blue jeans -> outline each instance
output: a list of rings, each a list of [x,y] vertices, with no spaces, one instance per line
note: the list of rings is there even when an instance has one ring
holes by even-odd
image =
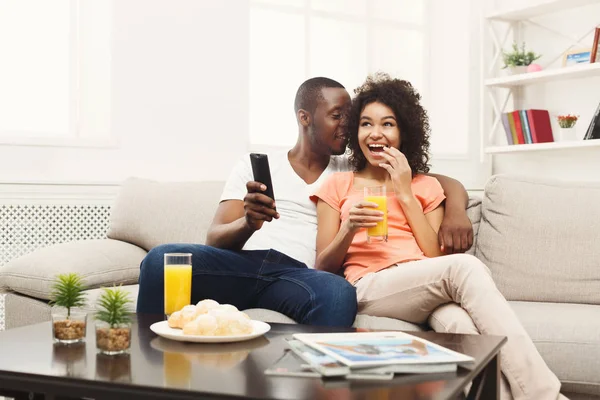
[[[198,244],[169,244],[159,246],[151,250],[141,264],[137,312],[159,314],[164,313],[164,253],[192,253],[192,305],[203,299],[213,299],[221,303],[231,304],[242,310],[250,308],[263,308],[280,312],[300,323],[305,324],[328,326],[351,326],[355,318],[357,309],[356,289],[343,278],[334,274],[308,268],[305,264],[274,250],[238,251],[225,250]]]

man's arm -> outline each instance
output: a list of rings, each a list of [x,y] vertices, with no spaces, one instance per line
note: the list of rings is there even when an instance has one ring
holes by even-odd
[[[246,223],[243,210],[243,202],[239,200],[227,200],[220,203],[216,211],[215,215],[207,233],[206,242],[207,245],[224,249],[241,250],[246,242],[254,232]]]
[[[264,185],[257,182],[248,182],[246,186],[248,191],[243,201],[239,200],[230,200],[222,201],[219,205],[207,234],[206,244],[218,248],[233,250],[241,250],[246,242],[256,230],[260,229],[265,221],[270,221],[274,218],[280,218],[274,207],[275,205],[273,200],[260,192],[265,191]]]
[[[442,187],[446,196],[444,217],[438,233],[438,236],[442,251],[447,254],[458,253],[462,253],[468,250],[472,246],[473,240],[473,231],[471,222],[466,214],[466,210],[468,203],[468,195],[463,185],[458,181],[454,179],[443,175],[435,174],[427,174],[434,177],[438,180]]]

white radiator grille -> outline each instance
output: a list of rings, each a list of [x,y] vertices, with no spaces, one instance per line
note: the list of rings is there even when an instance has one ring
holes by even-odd
[[[96,204],[81,205],[75,204],[62,205],[52,204],[0,204],[0,266],[12,259],[50,245],[77,240],[105,239],[108,228],[110,210],[110,205]],[[4,322],[0,311],[0,323]]]
[[[5,328],[5,298],[6,294],[0,294],[0,331],[3,331]]]

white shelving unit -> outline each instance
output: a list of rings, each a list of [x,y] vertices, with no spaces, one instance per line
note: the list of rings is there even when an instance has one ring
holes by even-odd
[[[514,153],[527,152],[547,151],[569,149],[589,148],[596,147],[600,148],[600,140],[595,140],[576,141],[566,142],[557,142],[545,143],[527,144],[503,146],[490,146],[485,149],[486,154]]]
[[[489,15],[485,18],[506,21],[519,21],[546,14],[597,3],[599,0],[550,0],[530,7],[515,9]]]
[[[499,87],[508,88],[549,82],[557,80],[583,78],[595,76],[600,76],[600,63],[583,64],[567,67],[545,70],[529,73],[489,79],[485,80],[485,87]]]
[[[582,149],[596,147],[600,147],[600,140],[525,144],[494,146],[494,140],[497,134],[505,136],[501,120],[501,115],[511,97],[525,86],[545,83],[562,80],[581,79],[600,76],[600,63],[575,65],[575,66],[549,69],[536,72],[514,75],[498,76],[502,62],[502,49],[508,47],[507,39],[511,30],[519,40],[518,31],[521,22],[530,18],[592,4],[600,4],[600,0],[551,0],[536,5],[492,14],[484,17],[482,24],[482,57],[481,62],[482,78],[481,129],[482,159],[485,154],[491,155],[498,154],[545,151],[568,149]],[[504,36],[500,39],[493,25],[498,22],[509,23],[509,28]],[[496,89],[509,89],[505,97],[498,101]],[[493,44],[494,50],[490,55],[489,48],[490,40]]]

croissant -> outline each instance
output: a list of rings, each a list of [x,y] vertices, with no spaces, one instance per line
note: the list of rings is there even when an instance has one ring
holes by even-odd
[[[168,326],[171,328],[182,328],[183,326],[181,316],[182,318],[182,315],[180,311],[176,311],[171,314],[168,319]]]
[[[202,314],[192,321],[183,326],[183,331],[184,335],[196,335],[211,336],[215,335],[215,331],[217,330],[217,322],[215,317],[207,314]]]
[[[198,315],[204,314],[208,313],[209,310],[216,308],[220,306],[218,302],[210,299],[206,299],[198,302],[196,305]]]
[[[184,307],[179,311],[174,312],[168,319],[168,323],[169,327],[183,329],[183,335],[222,336],[244,335],[252,333],[253,329],[252,323],[250,317],[246,314],[240,311],[234,306],[230,304],[222,304],[210,299],[206,299],[199,302],[195,305],[188,305]]]
[[[182,327],[186,325],[188,323],[194,320],[198,315],[198,311],[195,305],[188,305],[184,307],[183,307],[181,311],[181,318],[182,324],[181,322]]]

